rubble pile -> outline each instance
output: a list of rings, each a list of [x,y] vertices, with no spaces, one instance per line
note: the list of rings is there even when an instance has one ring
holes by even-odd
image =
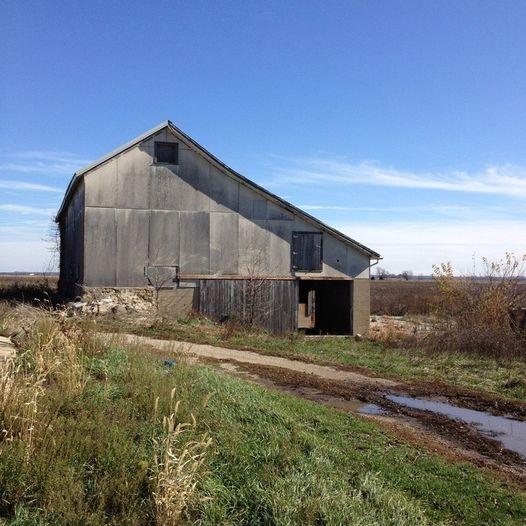
[[[122,315],[132,313],[148,313],[154,311],[154,306],[153,291],[149,289],[114,289],[107,288],[103,289],[89,290],[80,298],[76,301],[72,301],[65,304],[64,309],[66,316],[92,315]]]

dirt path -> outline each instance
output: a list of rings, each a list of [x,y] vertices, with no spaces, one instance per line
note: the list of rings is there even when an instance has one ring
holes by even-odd
[[[440,400],[450,402],[461,408],[475,408],[487,415],[512,415],[515,423],[525,420],[524,407],[508,405],[497,408],[494,400],[447,386],[440,387],[432,383],[406,383],[346,370],[248,351],[126,334],[101,333],[101,337],[107,340],[116,339],[127,343],[139,345],[162,357],[172,357],[180,354],[192,361],[203,361],[229,374],[270,389],[294,395],[346,412],[351,412],[376,421],[401,440],[411,442],[454,461],[468,461],[478,466],[492,470],[500,478],[518,485],[521,489],[526,490],[526,457],[505,448],[499,440],[479,432],[477,427],[447,416],[398,404],[389,399],[391,395],[402,395],[410,397],[426,396],[430,400]]]
[[[232,361],[256,365],[277,367],[306,374],[311,374],[323,379],[356,384],[365,384],[377,387],[375,388],[397,386],[397,382],[387,379],[367,376],[359,373],[342,370],[332,367],[313,364],[300,361],[242,350],[238,350],[201,344],[190,344],[185,342],[166,340],[160,340],[148,337],[125,334],[120,336],[115,334],[110,337],[122,337],[127,343],[144,344],[176,353],[183,352],[203,358],[222,361]]]

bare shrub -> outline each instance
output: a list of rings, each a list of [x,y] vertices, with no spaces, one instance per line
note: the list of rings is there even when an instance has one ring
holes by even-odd
[[[154,438],[154,443],[156,450],[152,477],[155,487],[153,493],[156,509],[156,523],[160,526],[171,526],[180,524],[182,513],[194,495],[207,450],[211,443],[211,440],[206,433],[202,435],[196,440],[185,440],[184,435],[194,431],[196,427],[196,419],[191,415],[192,422],[177,422],[180,401],[175,402],[175,388],[171,390],[170,414],[163,417],[164,436],[159,440]],[[157,412],[159,399],[156,399],[155,408],[155,415]]]
[[[526,306],[526,287],[522,278],[526,264],[526,255],[519,258],[508,252],[503,260],[492,262],[483,258],[484,274],[482,278],[468,277],[456,278],[450,263],[434,267],[434,277],[437,287],[436,318],[433,329],[425,340],[430,349],[458,352],[475,353],[497,357],[516,356],[526,353],[526,334],[518,328],[514,322],[513,313],[514,309]]]
[[[228,341],[245,329],[247,325],[243,325],[238,319],[234,318],[230,318],[222,324],[222,329],[220,335],[221,340]]]
[[[277,265],[271,265],[267,246],[267,242],[264,232],[257,232],[252,237],[249,243],[242,259],[241,264],[245,278],[245,286],[242,312],[237,313],[237,323],[249,326],[257,326],[264,327],[266,322],[275,311],[276,307],[272,302],[271,297],[271,288],[267,278],[275,273],[277,269]]]
[[[150,286],[152,286],[154,290],[154,302],[156,311],[159,311],[159,297],[161,290],[174,281],[177,271],[176,266],[172,265],[170,266],[150,266],[144,268],[144,274]]]

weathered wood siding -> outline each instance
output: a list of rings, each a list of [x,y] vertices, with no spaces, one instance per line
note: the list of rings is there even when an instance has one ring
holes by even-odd
[[[59,224],[60,234],[60,273],[59,288],[61,292],[67,296],[74,296],[79,293],[80,286],[83,282],[84,276],[84,223],[85,211],[84,200],[85,196],[84,185],[85,184],[81,183],[72,198],[70,203]]]
[[[297,302],[297,281],[289,280],[262,280],[252,281],[240,279],[215,280],[199,280],[199,309],[202,314],[216,320],[236,319],[242,322],[251,322],[276,334],[287,334],[296,330]]]

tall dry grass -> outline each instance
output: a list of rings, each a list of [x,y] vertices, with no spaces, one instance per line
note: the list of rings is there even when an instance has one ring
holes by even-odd
[[[210,439],[207,435],[198,435],[196,418],[181,413],[172,382],[184,382],[184,372],[162,370],[161,366],[133,351],[120,348],[117,342],[102,343],[90,330],[57,318],[49,311],[25,306],[3,312],[2,325],[11,329],[17,325],[26,327],[19,339],[16,356],[0,365],[0,517],[11,518],[22,513],[30,517],[27,523],[90,524],[179,524],[186,508],[194,496]],[[154,399],[156,411],[153,415],[151,409]],[[160,420],[157,413],[160,406],[159,413],[167,415]]]
[[[4,441],[8,442],[16,440],[24,444],[26,452],[26,460],[30,461],[35,442],[41,439],[51,425],[43,414],[41,402],[46,393],[46,389],[51,385],[66,396],[79,391],[83,388],[86,378],[86,373],[79,361],[74,340],[63,333],[59,325],[54,321],[49,312],[23,306],[12,318],[21,320],[26,313],[25,325],[31,327],[30,331],[25,329],[23,338],[20,342],[19,354],[0,365],[0,424]]]
[[[474,353],[495,357],[518,356],[526,356],[526,333],[517,324],[513,313],[518,309],[526,307],[526,289],[523,278],[526,267],[526,255],[519,258],[508,252],[501,261],[490,261],[483,258],[484,275],[482,280],[471,277],[455,278],[451,264],[443,264],[434,268],[434,278],[437,285],[436,312],[432,331],[426,336],[426,343],[428,347],[435,350]]]
[[[154,438],[155,450],[152,477],[154,484],[153,494],[156,508],[156,523],[160,526],[174,526],[180,523],[182,513],[195,494],[198,478],[201,473],[207,450],[211,443],[211,439],[206,433],[199,436],[197,440],[185,440],[185,436],[190,432],[195,432],[197,421],[191,412],[191,422],[178,421],[180,402],[175,400],[175,388],[171,390],[169,415],[163,417],[163,426],[164,434],[160,439]],[[156,399],[154,414],[157,415],[159,399]]]

